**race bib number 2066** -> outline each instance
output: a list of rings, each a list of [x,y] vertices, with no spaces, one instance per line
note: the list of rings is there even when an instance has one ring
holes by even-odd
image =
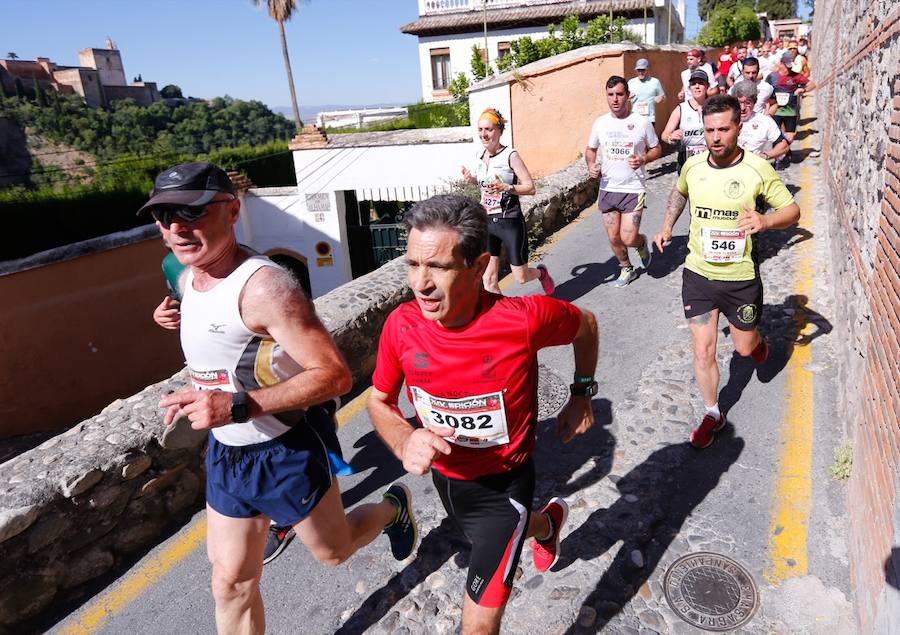
[[[475,448],[483,448],[509,443],[508,428],[502,392],[495,392],[456,399],[436,397],[413,385],[410,389],[414,406],[419,419],[424,426],[431,428],[450,428],[456,433],[447,440],[458,445]]]

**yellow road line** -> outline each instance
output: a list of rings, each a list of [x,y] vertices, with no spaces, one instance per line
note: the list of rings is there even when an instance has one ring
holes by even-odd
[[[770,512],[768,562],[764,577],[769,584],[776,586],[787,579],[806,575],[808,571],[808,527],[812,493],[813,410],[813,376],[805,367],[812,359],[811,346],[795,346],[788,364],[784,394],[785,405],[782,424],[779,465]],[[809,298],[813,285],[812,241],[805,241],[792,248],[798,250],[798,265],[795,274],[794,293]],[[811,167],[805,162],[800,173],[800,191],[797,198],[801,209],[800,225],[814,231]],[[808,150],[811,146],[811,135],[805,138],[802,147]]]
[[[206,518],[202,517],[187,528],[186,532],[178,537],[162,551],[91,602],[83,615],[73,617],[70,622],[65,623],[60,631],[60,635],[85,635],[96,632],[107,619],[120,613],[129,605],[176,566],[205,543],[206,529]],[[337,414],[338,428],[344,425],[363,409],[371,391],[371,386],[339,410]]]
[[[91,604],[84,614],[74,619],[71,623],[64,625],[60,632],[63,635],[81,635],[94,632],[110,617],[118,613],[166,574],[177,564],[204,543],[206,532],[206,520],[203,518],[189,527],[186,533],[178,538],[161,552],[143,564],[112,589]]]

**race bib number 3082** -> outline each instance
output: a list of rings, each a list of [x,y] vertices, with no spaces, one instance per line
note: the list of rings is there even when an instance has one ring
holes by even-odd
[[[495,392],[455,399],[435,397],[418,387],[412,386],[410,390],[417,415],[423,426],[431,428],[450,428],[456,433],[447,440],[458,445],[475,448],[485,448],[509,443],[508,428],[502,392]]]

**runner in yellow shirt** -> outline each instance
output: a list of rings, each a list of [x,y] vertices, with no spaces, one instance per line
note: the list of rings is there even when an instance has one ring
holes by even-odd
[[[726,425],[726,416],[718,408],[719,371],[716,358],[719,312],[723,313],[729,322],[736,352],[761,364],[768,357],[768,345],[757,329],[763,301],[763,289],[753,248],[753,235],[769,229],[783,229],[797,222],[800,212],[790,193],[767,161],[739,147],[737,142],[741,127],[739,102],[732,95],[710,97],[703,106],[704,133],[709,152],[693,156],[687,160],[669,197],[663,227],[654,240],[661,252],[671,239],[673,227],[690,197],[689,253],[684,266],[682,294],[685,316],[688,320],[693,342],[695,376],[707,411],[700,424],[692,431],[690,441],[695,447],[706,448],[714,441],[715,432]],[[754,209],[759,198],[775,210],[764,215]]]

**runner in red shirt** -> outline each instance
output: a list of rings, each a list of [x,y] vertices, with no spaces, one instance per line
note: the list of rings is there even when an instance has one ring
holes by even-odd
[[[483,208],[471,199],[454,196],[438,196],[416,205],[403,219],[409,228],[407,247],[408,280],[416,298],[393,311],[383,327],[368,407],[375,429],[409,472],[421,475],[430,471],[447,513],[455,519],[472,546],[463,612],[463,632],[497,633],[525,538],[536,537],[532,547],[536,569],[546,572],[558,558],[560,532],[569,511],[564,500],[555,497],[537,513],[531,513],[535,479],[532,457],[537,423],[537,351],[542,347],[573,344],[576,372],[571,397],[558,416],[558,432],[565,442],[592,426],[591,398],[598,390],[593,378],[598,352],[596,321],[592,313],[548,296],[502,297],[481,289],[481,278],[490,257],[487,251],[487,219]],[[397,406],[403,381],[421,427],[411,428]]]
[[[727,87],[726,79],[729,73],[731,66],[737,58],[735,53],[731,52],[731,46],[726,44],[718,57],[718,71],[716,75],[716,79],[720,88],[725,90]]]

